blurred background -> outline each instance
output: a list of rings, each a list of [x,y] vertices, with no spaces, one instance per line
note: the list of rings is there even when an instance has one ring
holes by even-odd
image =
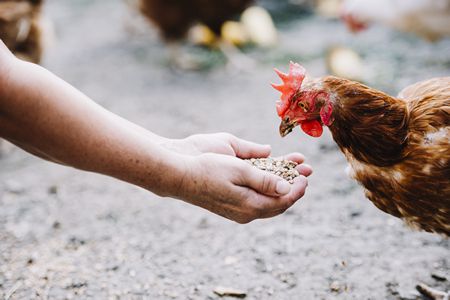
[[[0,36],[18,56],[41,64],[108,109],[163,136],[180,139],[192,134],[226,131],[243,138],[272,145],[274,156],[299,150],[315,170],[305,197],[281,217],[238,225],[179,201],[159,198],[138,188],[98,175],[85,173],[39,160],[4,142],[0,147],[0,298],[16,299],[219,299],[219,287],[232,288],[247,299],[424,299],[414,289],[419,281],[444,290],[450,289],[449,270],[450,243],[439,236],[410,230],[400,221],[379,211],[364,197],[362,188],[345,176],[346,161],[327,132],[319,139],[310,138],[298,130],[284,139],[279,138],[275,102],[279,96],[268,84],[277,80],[272,68],[286,70],[290,60],[303,64],[311,77],[332,74],[357,80],[394,95],[408,85],[427,78],[450,75],[449,1],[436,1],[426,9],[417,5],[422,1],[406,1],[399,7],[388,1],[291,0],[229,1],[50,0],[46,1],[0,1]]]

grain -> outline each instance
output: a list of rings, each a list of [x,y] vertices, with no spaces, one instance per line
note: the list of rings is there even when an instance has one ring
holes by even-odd
[[[281,177],[287,181],[292,184],[295,181],[293,180],[301,174],[295,169],[298,164],[295,162],[287,160],[269,157],[267,158],[253,158],[245,160],[252,165],[260,169],[271,173]]]

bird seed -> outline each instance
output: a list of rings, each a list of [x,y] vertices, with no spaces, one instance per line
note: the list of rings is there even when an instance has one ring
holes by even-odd
[[[247,162],[256,167],[260,169],[271,173],[281,177],[287,181],[292,184],[295,181],[293,180],[301,174],[295,169],[298,164],[295,162],[287,160],[268,157],[270,158],[256,158],[246,159]]]

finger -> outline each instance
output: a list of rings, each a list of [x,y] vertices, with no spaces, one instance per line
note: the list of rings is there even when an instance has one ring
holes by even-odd
[[[253,158],[268,157],[271,152],[271,145],[263,145],[244,140],[236,137],[232,137],[230,143],[232,147],[235,152],[237,157],[245,159],[248,158]]]
[[[305,159],[304,155],[300,153],[291,153],[281,157],[281,159],[292,161],[296,162],[298,164],[296,168],[298,172],[302,175],[306,177],[310,176],[313,172],[312,168],[311,166],[307,164],[303,164],[303,163]]]
[[[313,170],[311,166],[307,164],[300,164],[296,166],[297,171],[302,175],[306,177],[310,176],[313,172]]]
[[[250,207],[257,208],[257,218],[269,218],[283,213],[293,205],[301,198],[304,196],[307,186],[307,181],[304,176],[300,176],[294,180],[291,190],[291,192],[284,196],[278,197],[273,197],[265,195],[257,194],[254,190],[246,194],[253,196],[248,199]]]
[[[253,220],[255,219],[268,218],[275,216],[282,213],[292,206],[296,201],[290,198],[286,198],[282,199],[279,197],[275,197],[259,194],[251,189],[242,187],[243,191],[243,195],[245,195],[246,199],[246,210]]]
[[[280,158],[285,160],[297,162],[295,163],[300,164],[304,162],[305,161],[305,157],[304,155],[300,153],[295,152],[293,153],[292,153],[284,155],[281,157]]]
[[[242,187],[242,194],[246,199],[248,210],[252,216],[252,219],[267,218],[273,217],[282,213],[288,209],[298,201],[305,193],[308,184],[306,179],[304,176],[300,176],[295,179],[290,192],[284,196],[278,197],[273,197],[261,194],[259,194],[253,190],[248,188]]]
[[[307,186],[307,181],[305,177],[301,176],[295,179],[290,193],[282,197],[275,199],[277,201],[272,201],[271,206],[267,205],[267,210],[260,212],[260,218],[269,218],[274,217],[283,213],[291,207],[300,199],[304,196]]]
[[[291,185],[287,181],[280,177],[265,171],[256,168],[245,163],[243,174],[240,179],[241,182],[235,182],[242,186],[251,188],[259,194],[271,196],[280,196],[285,195],[289,193],[291,189]]]
[[[294,204],[295,204],[295,202],[291,202],[293,203],[289,205],[280,209],[279,209],[272,211],[271,211],[264,215],[261,215],[260,219],[265,219],[274,217],[284,213],[285,212]]]
[[[306,177],[301,175],[295,178],[293,184],[291,185],[291,189],[290,193],[289,193],[283,197],[291,201],[296,201],[303,197],[305,193],[306,189],[308,185],[308,181],[307,181]]]

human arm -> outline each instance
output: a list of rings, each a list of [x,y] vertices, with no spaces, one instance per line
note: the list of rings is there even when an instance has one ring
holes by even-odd
[[[15,59],[0,42],[0,135],[30,152],[46,159],[80,169],[104,174],[142,187],[159,195],[177,198],[202,207],[233,220],[243,223],[259,217],[271,216],[276,212],[283,211],[303,195],[307,180],[302,177],[291,188],[280,178],[252,167],[236,157],[216,154],[204,154],[200,151],[194,155],[174,151],[167,147],[168,139],[156,135],[104,109],[67,83],[41,67]],[[271,152],[269,147],[246,144],[246,155],[266,156]],[[275,190],[279,181],[279,193]]]

